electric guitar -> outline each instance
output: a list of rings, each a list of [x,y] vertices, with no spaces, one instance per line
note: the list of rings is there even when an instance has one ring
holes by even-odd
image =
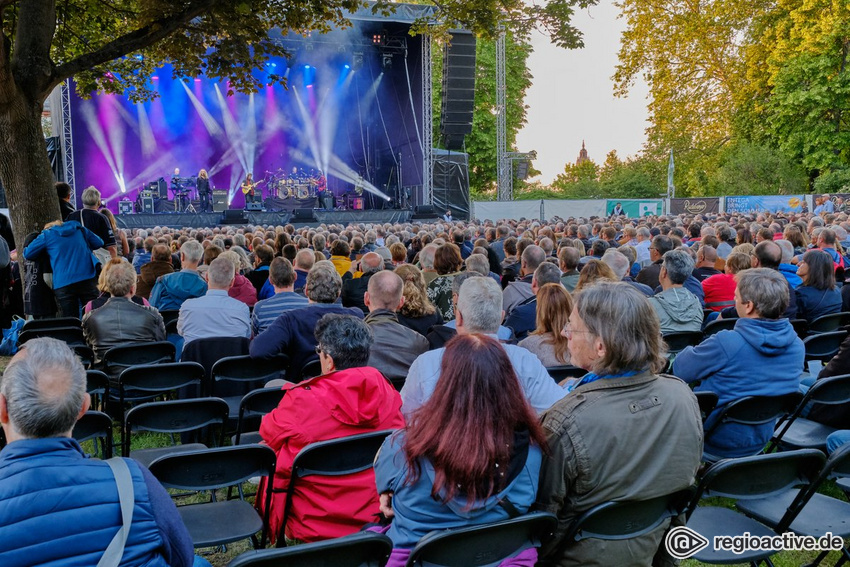
[[[255,192],[255,188],[256,184],[252,183],[248,183],[246,182],[242,184],[241,189],[244,195],[248,195],[253,196]]]

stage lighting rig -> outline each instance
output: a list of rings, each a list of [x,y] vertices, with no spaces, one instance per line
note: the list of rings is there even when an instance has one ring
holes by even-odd
[[[364,61],[364,54],[361,52],[354,52],[352,59],[352,70],[356,71],[362,68]]]
[[[386,44],[387,36],[386,32],[382,32],[374,33],[372,35],[372,44],[375,46],[382,46]]]
[[[383,53],[382,56],[382,62],[381,64],[382,70],[388,70],[392,68],[393,60],[393,55],[390,53]]]

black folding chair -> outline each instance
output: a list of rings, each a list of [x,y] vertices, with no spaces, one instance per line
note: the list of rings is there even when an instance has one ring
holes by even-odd
[[[123,370],[131,366],[149,364],[157,364],[167,362],[174,362],[176,353],[175,345],[167,341],[133,343],[111,348],[104,355],[102,361],[102,368],[111,379],[116,379]]]
[[[676,354],[682,351],[688,346],[696,346],[703,340],[703,333],[700,331],[685,331],[681,332],[676,332],[666,333],[661,336],[667,345],[668,349],[668,354]]]
[[[131,366],[122,371],[119,377],[117,397],[122,409],[127,402],[133,402],[153,399],[166,393],[189,386],[202,386],[204,381],[204,369],[200,364],[192,362],[166,362],[157,364],[143,364]]]
[[[818,379],[806,393],[792,414],[786,419],[780,422],[772,439],[765,452],[769,452],[774,447],[795,449],[802,448],[813,448],[826,452],[826,438],[837,429],[802,417],[802,412],[811,403],[832,405],[850,402],[850,374]]]
[[[704,437],[707,443],[720,425],[728,423],[736,423],[753,426],[763,425],[769,423],[774,423],[779,419],[794,412],[803,396],[799,391],[779,396],[747,396],[729,403],[721,409],[720,413],[709,428],[705,430]],[[707,462],[714,462],[720,460],[720,458],[704,452],[703,459]]]
[[[392,550],[392,542],[386,535],[365,531],[338,538],[281,549],[270,549],[250,551],[241,554],[229,563],[227,567],[298,567],[302,566],[319,567],[384,567]]]
[[[847,336],[847,331],[839,331],[827,332],[811,335],[802,340],[805,347],[805,362],[816,360],[826,363],[833,358],[838,351],[841,344]]]
[[[176,322],[179,317],[179,310],[160,310],[159,312],[163,319],[164,324],[167,326],[173,321],[176,326]]]
[[[112,458],[113,448],[113,422],[109,415],[98,411],[87,411],[84,415],[77,420],[72,431],[72,437],[80,444],[90,440],[94,441],[94,456],[98,455],[98,444],[100,444],[102,458],[107,459]]]
[[[283,518],[277,538],[277,547],[285,547],[285,528],[291,512],[293,495],[296,487],[306,477],[315,475],[326,476],[340,476],[358,473],[372,468],[377,453],[386,438],[393,433],[393,430],[383,430],[314,443],[302,448],[293,461],[292,471],[287,490]]]
[[[797,335],[801,340],[805,340],[808,335],[808,321],[805,319],[791,319],[790,322],[794,330]]]
[[[319,359],[316,359],[306,362],[302,368],[301,381],[306,380],[322,375],[321,363]]]
[[[124,441],[122,449],[122,456],[132,458],[147,466],[155,460],[165,455],[206,449],[207,445],[200,443],[186,443],[179,445],[174,444],[174,434],[193,432],[216,425],[220,426],[218,445],[223,445],[223,433],[228,414],[226,402],[218,398],[204,398],[188,400],[177,400],[161,402],[152,402],[139,405],[127,411],[124,421]],[[131,451],[131,439],[133,431],[147,431],[171,434],[172,446],[160,447]],[[211,441],[215,439],[210,428],[207,436]]]
[[[655,530],[667,520],[683,513],[686,510],[694,491],[690,488],[647,500],[634,501],[607,502],[600,504],[585,512],[570,525],[563,540],[568,544],[590,538],[605,540],[624,540],[642,536]]]
[[[261,441],[259,433],[255,428],[252,432],[246,431],[249,423],[277,408],[287,391],[279,387],[271,387],[253,391],[245,395],[240,402],[237,422],[236,433],[232,440],[233,445],[257,443]]]
[[[265,517],[261,517],[251,504],[241,499],[216,501],[216,490],[241,484],[257,476],[266,477],[269,481],[275,473],[275,453],[271,448],[261,445],[244,445],[242,446],[207,449],[163,456],[152,462],[149,469],[165,488],[194,491],[210,490],[211,500],[207,503],[178,506],[178,511],[192,539],[195,548],[210,547],[250,538],[255,548],[265,546],[272,490],[266,490]],[[259,543],[256,538],[258,532],[263,532]]]
[[[110,387],[109,379],[104,372],[96,370],[87,370],[86,373],[87,382],[86,391],[92,398],[92,408],[104,408],[109,397]]]
[[[213,364],[211,373],[212,377],[210,395],[216,395],[227,401],[230,408],[230,417],[235,420],[238,416],[240,403],[244,395],[257,388],[263,388],[268,381],[282,378],[285,374],[289,359],[286,355],[278,355],[267,359],[253,358],[247,355],[224,357]]]
[[[18,339],[18,344],[21,345],[32,339],[46,337],[53,338],[65,342],[69,347],[80,346],[86,346],[86,341],[81,326],[75,326],[54,327],[44,328],[37,328],[21,332]]]
[[[588,371],[582,368],[570,365],[563,365],[559,366],[545,367],[548,373],[556,383],[560,384],[564,380],[570,378],[582,378]]]
[[[80,360],[83,365],[85,369],[90,369],[94,363],[94,355],[93,350],[89,347],[85,345],[72,345],[71,347],[74,352]]]
[[[850,325],[850,312],[839,312],[839,313],[824,315],[815,319],[809,323],[807,331],[809,335],[818,334],[826,332],[831,332]]]
[[[730,330],[734,329],[738,319],[717,319],[708,324],[703,330],[703,339],[704,339],[723,330]]]
[[[530,545],[539,546],[541,541],[551,536],[557,526],[557,518],[554,514],[542,512],[535,512],[503,521],[457,529],[436,531],[430,533],[421,539],[411,552],[405,567],[420,567],[431,564],[446,567],[478,567],[496,563],[512,555],[524,546]]]
[[[712,506],[699,501],[704,497],[720,496],[736,500],[738,508],[749,499],[774,498],[795,486],[806,484],[817,475],[825,459],[821,452],[813,450],[800,450],[782,453],[773,453],[719,461],[710,467],[700,480],[688,510],[687,526],[710,541],[716,536],[748,533],[755,537],[775,536],[775,532],[763,524],[724,505]],[[703,563],[714,564],[748,563],[754,567],[766,560],[770,566],[769,558],[780,550],[749,550],[739,554],[729,550],[719,550],[710,545],[695,554],[692,558]],[[794,516],[789,513],[776,527],[787,528]]]
[[[177,320],[175,319],[165,323],[166,335],[179,335],[177,328]]]
[[[821,537],[828,533],[846,540],[850,535],[850,504],[817,491],[834,474],[850,474],[850,444],[845,444],[838,448],[829,458],[811,483],[799,489],[789,487],[780,493],[764,498],[742,502],[738,505],[739,509],[749,516],[767,525],[779,534],[790,530],[798,535]],[[850,560],[850,552],[845,545],[842,549],[842,556],[836,566]],[[827,552],[823,552],[809,565],[816,566],[826,557]]]
[[[81,327],[81,319],[74,317],[56,317],[58,318],[36,319],[28,321],[22,327],[21,332],[42,329],[62,328],[71,327]]]
[[[716,407],[718,400],[718,396],[716,393],[709,391],[701,391],[697,392],[694,392],[698,402],[703,424],[709,415],[713,412]]]

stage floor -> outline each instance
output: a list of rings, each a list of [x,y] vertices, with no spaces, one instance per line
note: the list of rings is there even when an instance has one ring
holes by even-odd
[[[219,226],[270,225],[284,225],[290,223],[297,226],[315,226],[320,224],[379,223],[404,223],[410,221],[413,213],[409,210],[384,210],[338,211],[312,210],[313,218],[295,218],[292,212],[284,211],[265,212],[257,211],[244,211],[245,223],[223,223],[224,213],[156,213],[122,214],[116,215],[116,222],[120,228],[131,229],[148,229],[156,226],[174,228],[202,228]]]

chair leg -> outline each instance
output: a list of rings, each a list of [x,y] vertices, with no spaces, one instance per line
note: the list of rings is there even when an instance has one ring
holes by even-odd
[[[806,567],[817,567],[829,553],[828,551],[822,551],[815,559],[813,562],[805,566]]]

